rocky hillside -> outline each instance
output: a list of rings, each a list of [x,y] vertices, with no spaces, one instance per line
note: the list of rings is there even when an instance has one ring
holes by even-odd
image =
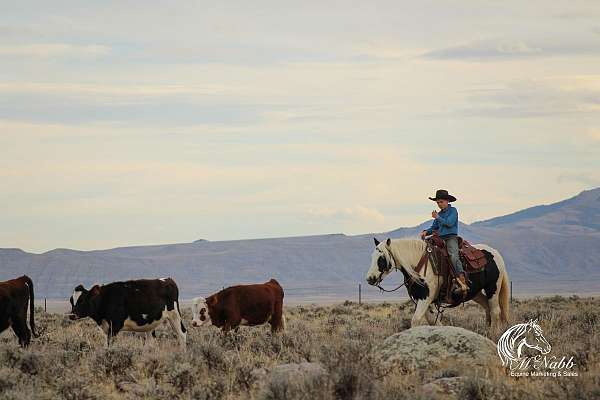
[[[81,251],[58,249],[41,254],[28,253],[18,249],[0,249],[0,279],[6,279],[26,273],[35,280],[38,297],[61,299],[69,296],[73,288],[80,283],[88,284],[141,277],[173,277],[178,283],[184,298],[209,293],[235,283],[267,281],[271,276],[277,279],[286,287],[291,298],[355,298],[358,283],[363,282],[373,245],[372,237],[414,237],[428,222],[416,227],[398,229],[390,232],[352,236],[338,234],[253,240],[225,241],[212,242],[201,240],[192,243],[131,247],[92,251]],[[484,242],[501,250],[507,262],[510,274],[515,286],[515,293],[526,294],[565,292],[580,293],[600,293],[600,188],[583,192],[572,198],[558,203],[530,208],[512,214],[461,226],[461,234],[474,243]]]

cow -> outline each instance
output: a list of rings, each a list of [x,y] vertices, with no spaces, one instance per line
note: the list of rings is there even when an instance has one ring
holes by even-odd
[[[34,318],[34,289],[32,280],[28,276],[24,275],[18,278],[2,282],[0,282],[0,333],[7,329],[10,325],[18,338],[21,347],[27,347],[30,343],[32,334],[36,337]],[[27,306],[29,302],[29,306],[30,318],[29,323],[31,331],[27,325]]]
[[[271,326],[271,332],[285,330],[285,318],[282,312],[284,293],[283,289],[275,279],[271,280],[263,284],[241,285],[229,287],[206,298],[200,297],[193,299],[192,309],[193,315],[192,326],[196,327],[213,325],[221,328],[225,334],[232,329],[236,329],[241,325],[254,326],[263,324],[268,322]]]
[[[75,320],[88,317],[94,320],[107,337],[107,346],[110,346],[111,338],[117,335],[121,331],[143,332],[147,333],[152,332],[165,320],[169,321],[171,327],[175,333],[183,350],[186,346],[186,329],[182,321],[178,299],[179,293],[177,285],[170,277],[160,279],[146,279],[115,282],[100,286],[95,285],[87,291],[82,284],[76,287],[70,299],[72,308],[69,318]]]

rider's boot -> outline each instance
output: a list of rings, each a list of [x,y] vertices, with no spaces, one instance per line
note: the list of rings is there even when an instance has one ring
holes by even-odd
[[[469,289],[468,285],[466,281],[465,274],[461,273],[456,280],[455,280],[458,286],[456,287],[455,292],[455,293],[464,295],[462,296],[464,297],[465,296]]]

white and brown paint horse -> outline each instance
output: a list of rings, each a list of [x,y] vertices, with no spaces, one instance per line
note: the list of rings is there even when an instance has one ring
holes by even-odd
[[[389,239],[380,243],[376,238],[371,264],[366,277],[367,282],[371,285],[378,286],[392,271],[397,270],[402,271],[409,295],[418,303],[410,326],[439,323],[432,310],[432,306],[438,297],[444,278],[434,272],[431,261],[427,261],[427,265],[418,272],[415,269],[419,261],[426,250],[427,245],[424,241],[416,239]],[[507,323],[509,308],[509,280],[503,258],[497,250],[483,244],[473,246],[484,251],[488,260],[488,264],[482,272],[470,274],[470,288],[465,301],[473,300],[485,309],[487,324],[496,329],[502,323]]]

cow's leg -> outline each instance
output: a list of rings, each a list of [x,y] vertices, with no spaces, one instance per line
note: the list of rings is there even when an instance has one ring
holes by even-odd
[[[167,319],[170,325],[177,337],[179,342],[180,347],[185,351],[186,345],[186,332],[183,331],[183,327],[182,320],[177,308],[170,311],[166,311],[167,315]]]
[[[9,327],[10,325],[9,321],[8,316],[3,316],[5,317],[0,317],[0,333],[1,333]]]
[[[271,332],[273,333],[281,331],[285,330],[284,329],[284,324],[283,319],[282,304],[278,303],[280,304],[276,304],[274,308],[274,312],[269,322],[271,326]]]
[[[112,341],[115,336],[116,336],[123,326],[123,323],[119,324],[111,321],[103,320],[102,321],[100,327],[103,332],[105,333],[107,340],[107,348],[110,347]]]
[[[222,330],[224,334],[228,334],[232,329],[234,330],[238,328],[240,326],[241,322],[241,317],[239,316],[232,316],[234,317],[227,318],[222,328]]]
[[[285,314],[282,313],[281,319],[281,323],[282,331],[285,331],[287,327],[287,324]]]
[[[30,343],[31,333],[26,323],[26,319],[20,316],[14,316],[11,318],[12,322],[12,328],[19,340],[19,344],[23,347],[27,347]]]
[[[476,302],[478,304],[485,310],[486,318],[486,322],[488,326],[491,326],[491,319],[489,303],[487,297],[482,293],[484,292],[479,292],[472,300]]]

